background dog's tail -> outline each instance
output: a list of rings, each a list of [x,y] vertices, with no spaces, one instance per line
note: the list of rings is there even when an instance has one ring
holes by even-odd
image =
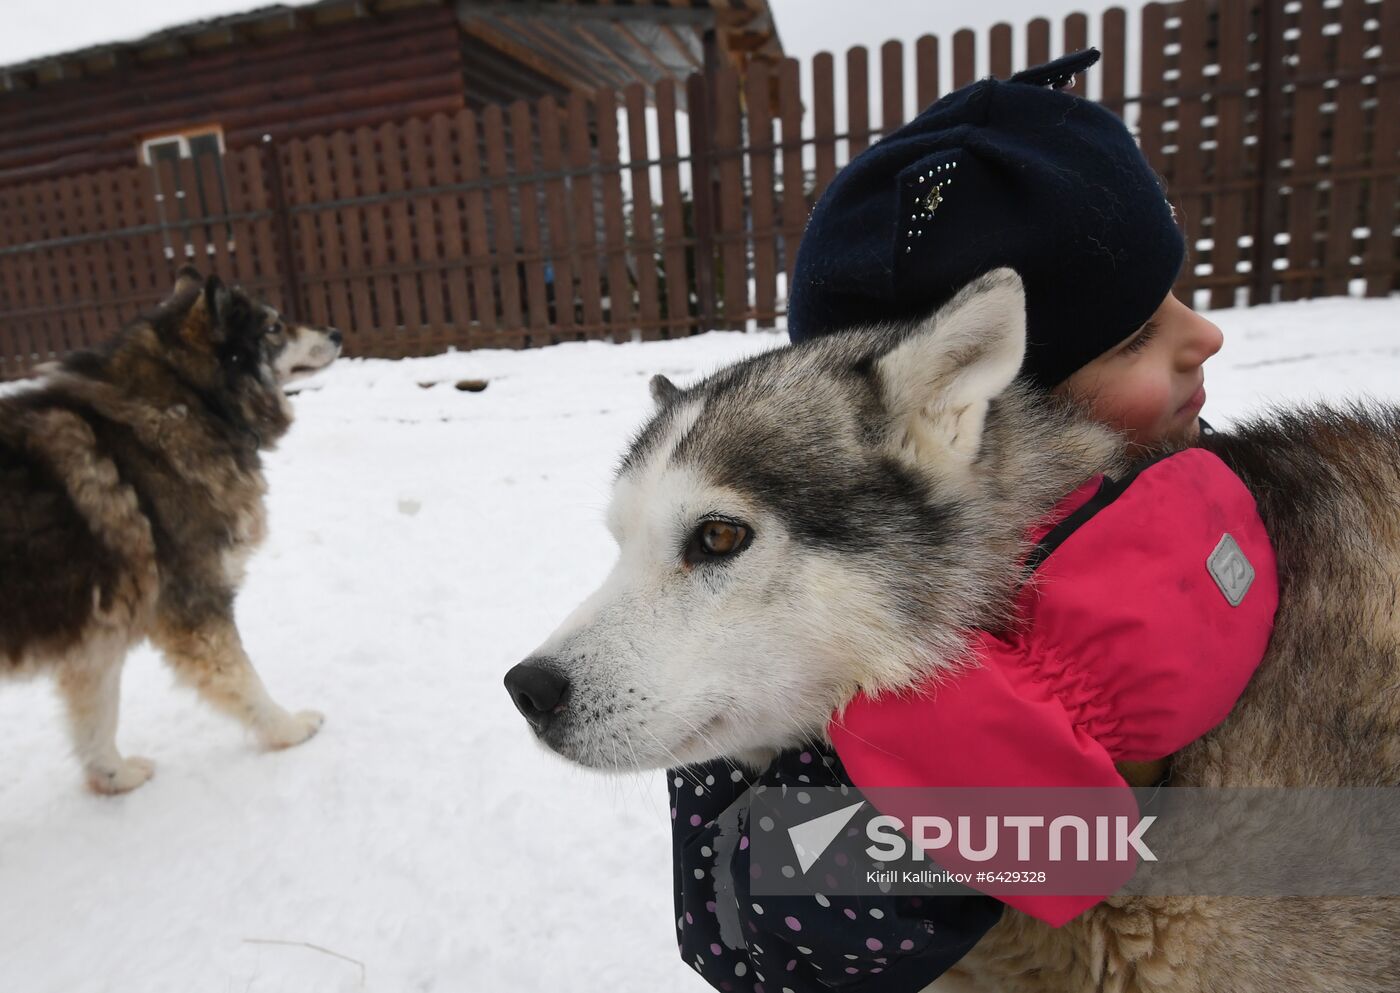
[[[29,453],[46,461],[63,485],[74,506],[87,523],[94,537],[109,549],[124,566],[112,588],[94,590],[96,612],[122,624],[138,623],[154,606],[159,583],[155,544],[150,522],[141,509],[134,489],[122,480],[114,463],[100,453],[92,428],[79,416],[65,410],[47,410],[30,413],[28,429],[23,432]]]

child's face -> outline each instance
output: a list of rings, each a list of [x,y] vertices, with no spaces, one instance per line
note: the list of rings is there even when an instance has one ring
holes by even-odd
[[[1221,348],[1224,336],[1215,324],[1190,309],[1169,293],[1148,322],[1132,337],[1077,371],[1054,391],[1084,400],[1095,418],[1127,433],[1132,443],[1147,446],[1166,441],[1193,442],[1199,431],[1197,416],[1205,402],[1203,363]]]

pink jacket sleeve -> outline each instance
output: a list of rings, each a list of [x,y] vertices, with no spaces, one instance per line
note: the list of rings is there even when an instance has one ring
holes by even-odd
[[[1060,507],[1062,522],[1040,538],[1035,572],[1017,600],[1022,623],[1014,632],[970,632],[971,667],[899,695],[859,696],[828,726],[831,738],[856,787],[899,786],[946,787],[1119,786],[1134,813],[1137,807],[1113,763],[1162,759],[1223,722],[1264,656],[1278,599],[1274,553],[1249,491],[1215,455],[1194,448],[1149,464],[1126,481],[1097,480],[1070,495]],[[1101,900],[1103,896],[1019,894],[1000,899],[1057,927]]]

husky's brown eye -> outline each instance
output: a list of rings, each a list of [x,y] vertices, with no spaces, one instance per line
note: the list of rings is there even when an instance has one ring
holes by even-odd
[[[750,542],[751,532],[747,527],[736,522],[719,519],[711,519],[700,523],[690,537],[684,553],[684,560],[687,565],[729,557],[743,551]]]

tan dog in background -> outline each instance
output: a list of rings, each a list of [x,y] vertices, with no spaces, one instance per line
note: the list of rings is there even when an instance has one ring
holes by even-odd
[[[53,671],[67,709],[76,753],[91,788],[104,794],[132,790],[153,775],[150,760],[122,756],[115,745],[121,672],[127,650],[147,637],[160,647],[179,677],[215,707],[245,723],[268,748],[294,746],[315,734],[324,719],[316,712],[288,713],[269,696],[242,647],[232,609],[246,559],[265,535],[261,457],[289,428],[292,413],[282,388],[291,380],[324,368],[340,354],[340,332],[292,324],[239,290],[182,269],[172,294],[150,317],[136,321],[101,349],[73,354],[0,400],[0,676]]]

